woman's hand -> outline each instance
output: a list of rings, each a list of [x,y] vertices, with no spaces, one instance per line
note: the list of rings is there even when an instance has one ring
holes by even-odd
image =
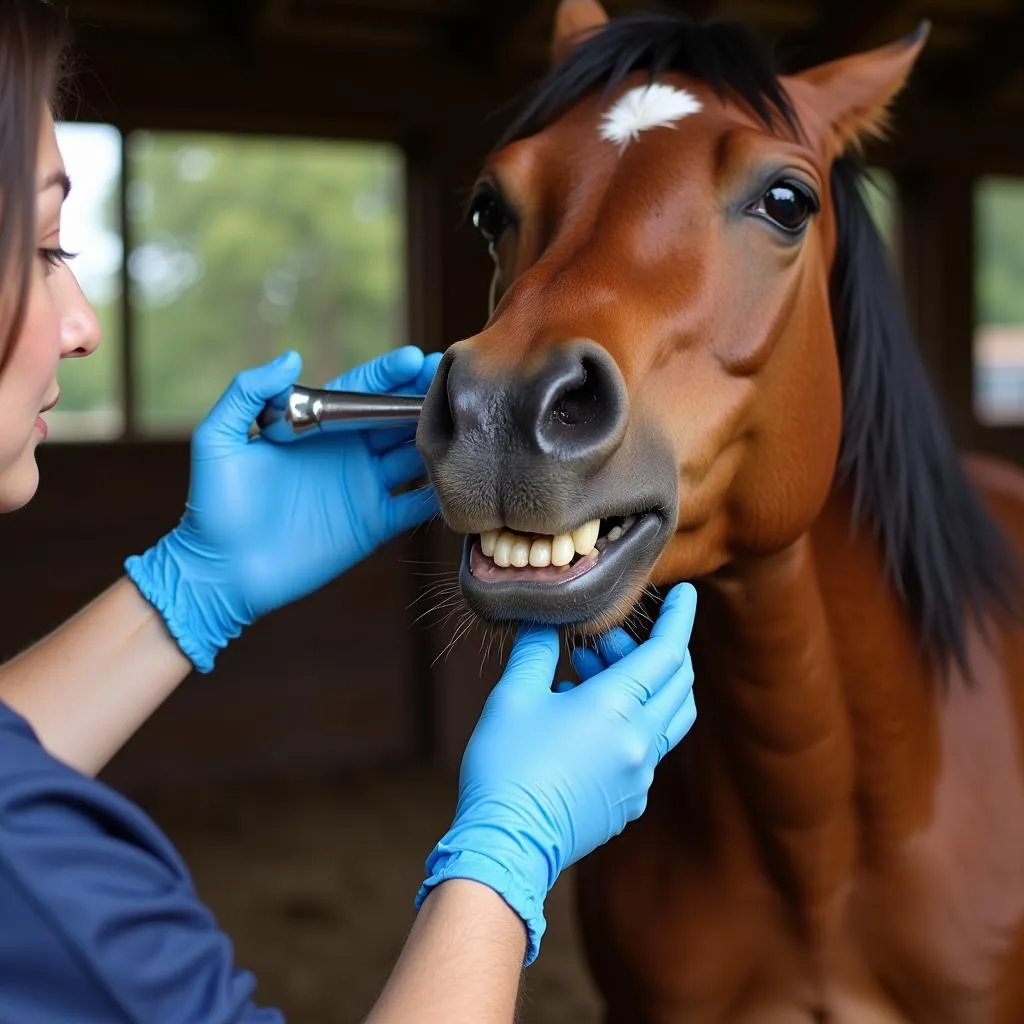
[[[602,640],[598,651],[576,651],[574,660],[584,683],[552,685],[560,647],[555,629],[528,629],[519,635],[502,678],[489,697],[463,758],[458,805],[453,825],[427,859],[427,878],[416,897],[418,907],[431,889],[448,878],[469,878],[491,886],[522,917],[528,932],[527,965],[536,957],[544,928],[543,901],[561,871],[619,833],[644,811],[655,767],[692,727],[697,714],[692,692],[693,675],[688,646],[697,601],[694,587],[683,583],[668,594],[649,640],[638,646],[619,629]]]
[[[426,473],[410,428],[328,433],[281,445],[248,436],[251,425],[267,401],[292,387],[301,373],[301,357],[291,352],[269,364],[240,373],[193,435],[190,491],[186,511],[178,526],[145,554],[127,559],[124,568],[146,598],[159,610],[184,653],[199,671],[210,671],[217,652],[259,617],[312,593],[370,554],[382,543],[431,517],[437,510],[436,496],[429,487],[392,496],[391,492]],[[327,385],[334,389],[386,393],[425,393],[434,375],[440,355],[425,357],[419,349],[405,346],[358,368]]]

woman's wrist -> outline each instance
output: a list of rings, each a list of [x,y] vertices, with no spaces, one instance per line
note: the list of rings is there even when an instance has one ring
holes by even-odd
[[[421,907],[429,894],[442,884],[453,879],[471,880],[486,886],[499,896],[520,919],[526,929],[528,939],[523,966],[529,966],[538,955],[545,928],[544,905],[547,894],[559,874],[551,854],[537,843],[532,832],[516,822],[502,820],[504,816],[496,809],[490,818],[477,816],[470,822],[457,820],[431,852],[426,861],[426,876],[416,896],[415,905]]]
[[[229,603],[223,599],[221,586],[216,578],[216,559],[205,558],[200,572],[199,558],[177,528],[164,536],[142,554],[131,556],[124,561],[124,571],[142,596],[163,619],[166,629],[196,670],[204,674],[212,671],[216,657],[229,642],[240,635],[245,624],[233,613]]]
[[[454,914],[459,924],[450,933],[457,944],[486,942],[494,946],[504,954],[512,954],[518,963],[523,957],[527,939],[522,919],[490,887],[473,879],[454,878],[437,885],[419,912],[428,918],[432,915],[448,917]]]

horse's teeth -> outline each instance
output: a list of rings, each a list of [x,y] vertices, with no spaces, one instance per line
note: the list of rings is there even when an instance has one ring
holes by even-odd
[[[539,568],[554,566],[561,569],[570,565],[575,555],[586,556],[595,554],[600,533],[600,519],[592,519],[572,532],[551,536],[519,533],[506,528],[481,532],[479,536],[480,549],[483,555],[492,559],[497,566],[504,568],[513,567],[524,569],[527,565]]]
[[[529,563],[531,551],[531,544],[529,540],[524,537],[516,537],[513,542],[510,557],[510,561],[511,565],[517,568],[525,568]]]
[[[496,542],[493,554],[493,559],[496,565],[506,568],[510,566],[512,549],[514,538],[512,534],[505,531],[502,531]]]
[[[636,515],[630,515],[623,521],[622,528],[624,533],[633,526],[637,522],[638,518]]]
[[[593,550],[599,535],[600,525],[600,519],[592,519],[573,532],[572,537],[575,552],[584,556]]]
[[[572,536],[568,534],[561,534],[554,537],[552,545],[551,563],[556,566],[567,566],[572,560],[575,553],[575,549]]]
[[[551,564],[552,554],[552,540],[545,538],[534,540],[530,550],[529,563],[532,567],[542,568],[546,567]]]
[[[609,531],[608,536],[609,541],[614,542],[620,539],[623,533],[623,529],[619,526],[615,526]]]

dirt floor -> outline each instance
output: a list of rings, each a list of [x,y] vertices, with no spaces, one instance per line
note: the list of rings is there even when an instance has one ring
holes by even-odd
[[[141,801],[178,846],[191,867],[200,892],[236,945],[238,964],[257,974],[257,1003],[280,1007],[291,1024],[353,1024],[362,1020],[387,977],[412,922],[412,900],[422,878],[423,859],[451,821],[457,789],[454,775],[414,770],[363,773],[344,780],[213,787],[151,797]],[[539,960],[527,971],[522,1024],[598,1024],[600,1007],[583,965],[575,931],[571,871],[560,880],[547,903],[548,928]]]

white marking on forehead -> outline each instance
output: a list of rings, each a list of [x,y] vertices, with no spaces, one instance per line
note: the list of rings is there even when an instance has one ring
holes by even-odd
[[[635,141],[641,132],[658,127],[670,127],[683,118],[700,111],[703,106],[694,95],[684,90],[661,84],[633,88],[620,98],[603,117],[600,131],[601,137],[618,145],[622,151],[631,140]]]

